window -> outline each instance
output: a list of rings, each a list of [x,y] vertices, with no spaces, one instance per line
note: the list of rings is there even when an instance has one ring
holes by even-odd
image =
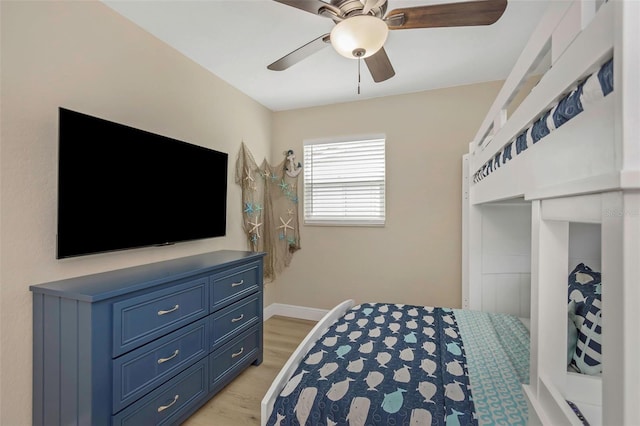
[[[344,140],[313,140],[304,142],[304,216],[305,224],[332,225],[351,225],[382,226],[385,222],[385,138],[383,134],[372,137]]]

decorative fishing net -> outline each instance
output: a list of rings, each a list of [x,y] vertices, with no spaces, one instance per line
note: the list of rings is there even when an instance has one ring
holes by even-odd
[[[294,252],[300,248],[298,212],[298,175],[301,169],[301,164],[295,164],[295,158],[292,151],[285,153],[285,159],[276,166],[269,165],[265,159],[259,167],[246,146],[242,142],[236,163],[235,182],[242,186],[242,202],[243,228],[247,236],[250,249],[266,253],[264,264],[264,279],[273,280],[282,270],[290,264]]]

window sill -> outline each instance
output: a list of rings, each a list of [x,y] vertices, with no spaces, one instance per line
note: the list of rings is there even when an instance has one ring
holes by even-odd
[[[315,219],[309,220],[308,219],[304,220],[304,226],[318,226],[341,227],[385,227],[385,220],[356,220],[352,221],[344,220],[323,220]]]

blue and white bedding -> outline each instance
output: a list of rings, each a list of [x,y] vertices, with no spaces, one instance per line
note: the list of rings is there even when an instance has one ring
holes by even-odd
[[[309,351],[279,395],[268,421],[268,425],[463,425],[486,424],[526,425],[527,405],[520,386],[528,380],[529,356],[529,335],[523,324],[514,316],[451,309],[395,304],[368,303],[354,307],[332,325]]]
[[[610,59],[595,72],[578,84],[574,89],[564,96],[551,108],[543,113],[534,120],[532,125],[525,129],[513,140],[508,143],[478,170],[473,174],[473,183],[479,182],[498,169],[502,167],[516,155],[520,155],[532,145],[537,143],[546,136],[613,91],[613,59]]]

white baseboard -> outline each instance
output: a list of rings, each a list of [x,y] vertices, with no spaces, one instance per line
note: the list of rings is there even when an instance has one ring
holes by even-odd
[[[328,312],[328,310],[293,305],[274,303],[264,308],[264,319],[265,321],[272,316],[276,315],[308,320],[318,321],[324,317]]]

